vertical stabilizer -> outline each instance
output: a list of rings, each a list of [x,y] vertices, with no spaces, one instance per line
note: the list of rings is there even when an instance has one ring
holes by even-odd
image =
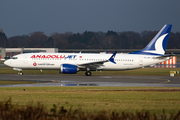
[[[171,31],[172,25],[164,25],[164,26],[158,33],[150,42],[145,48],[139,51],[137,51],[129,54],[138,54],[153,55],[159,55],[163,56],[164,55],[167,44],[169,37]]]

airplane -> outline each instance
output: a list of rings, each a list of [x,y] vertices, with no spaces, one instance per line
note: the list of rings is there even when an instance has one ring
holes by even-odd
[[[147,66],[159,63],[170,59],[172,55],[165,55],[165,51],[169,37],[171,31],[172,25],[169,24],[165,25],[150,42],[145,48],[139,51],[134,52],[127,54],[117,54],[117,50],[113,54],[81,53],[30,53],[26,53],[13,56],[11,59],[5,61],[4,64],[8,66],[13,67],[14,70],[18,70],[19,71],[19,75],[23,75],[22,69],[37,69],[42,70],[46,69],[51,70],[59,70],[59,73],[68,74],[75,74],[79,71],[85,71],[85,75],[87,76],[91,76],[92,75],[91,71],[96,71],[100,70],[100,71],[104,70],[113,71],[128,70],[133,69],[142,68],[145,66]]]

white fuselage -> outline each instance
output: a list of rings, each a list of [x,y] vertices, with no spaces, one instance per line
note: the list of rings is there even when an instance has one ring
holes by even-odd
[[[60,69],[60,66],[63,64],[68,64],[77,65],[95,62],[100,61],[104,61],[109,59],[112,55],[113,54],[99,54],[71,53],[28,53],[24,54],[20,54],[13,57],[13,59],[10,59],[5,62],[5,64],[11,67],[19,69]],[[96,70],[126,70],[131,69],[140,68],[144,66],[148,66],[151,65],[165,61],[169,59],[169,57],[167,57],[163,59],[153,59],[158,56],[151,55],[125,54],[116,54],[114,61],[117,63],[115,64],[113,63],[109,61],[110,62],[105,62],[105,63],[96,68]]]

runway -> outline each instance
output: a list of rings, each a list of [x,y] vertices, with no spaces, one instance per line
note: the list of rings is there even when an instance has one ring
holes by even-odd
[[[5,85],[0,85],[0,87],[28,87],[51,86],[111,86],[128,87],[180,87],[180,77],[174,77],[154,76],[90,76],[70,75],[25,75],[21,76],[14,74],[1,74],[0,76],[0,80],[13,80],[32,81],[37,81],[37,83],[35,84],[25,84]],[[43,82],[44,83],[39,83],[39,82]]]

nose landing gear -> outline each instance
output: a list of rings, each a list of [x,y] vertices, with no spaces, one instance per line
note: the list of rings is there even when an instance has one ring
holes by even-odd
[[[22,73],[24,72],[20,71],[17,73],[21,76],[24,74]]]
[[[18,73],[19,75],[23,75],[22,69],[17,68],[13,68],[13,70],[20,71]]]

